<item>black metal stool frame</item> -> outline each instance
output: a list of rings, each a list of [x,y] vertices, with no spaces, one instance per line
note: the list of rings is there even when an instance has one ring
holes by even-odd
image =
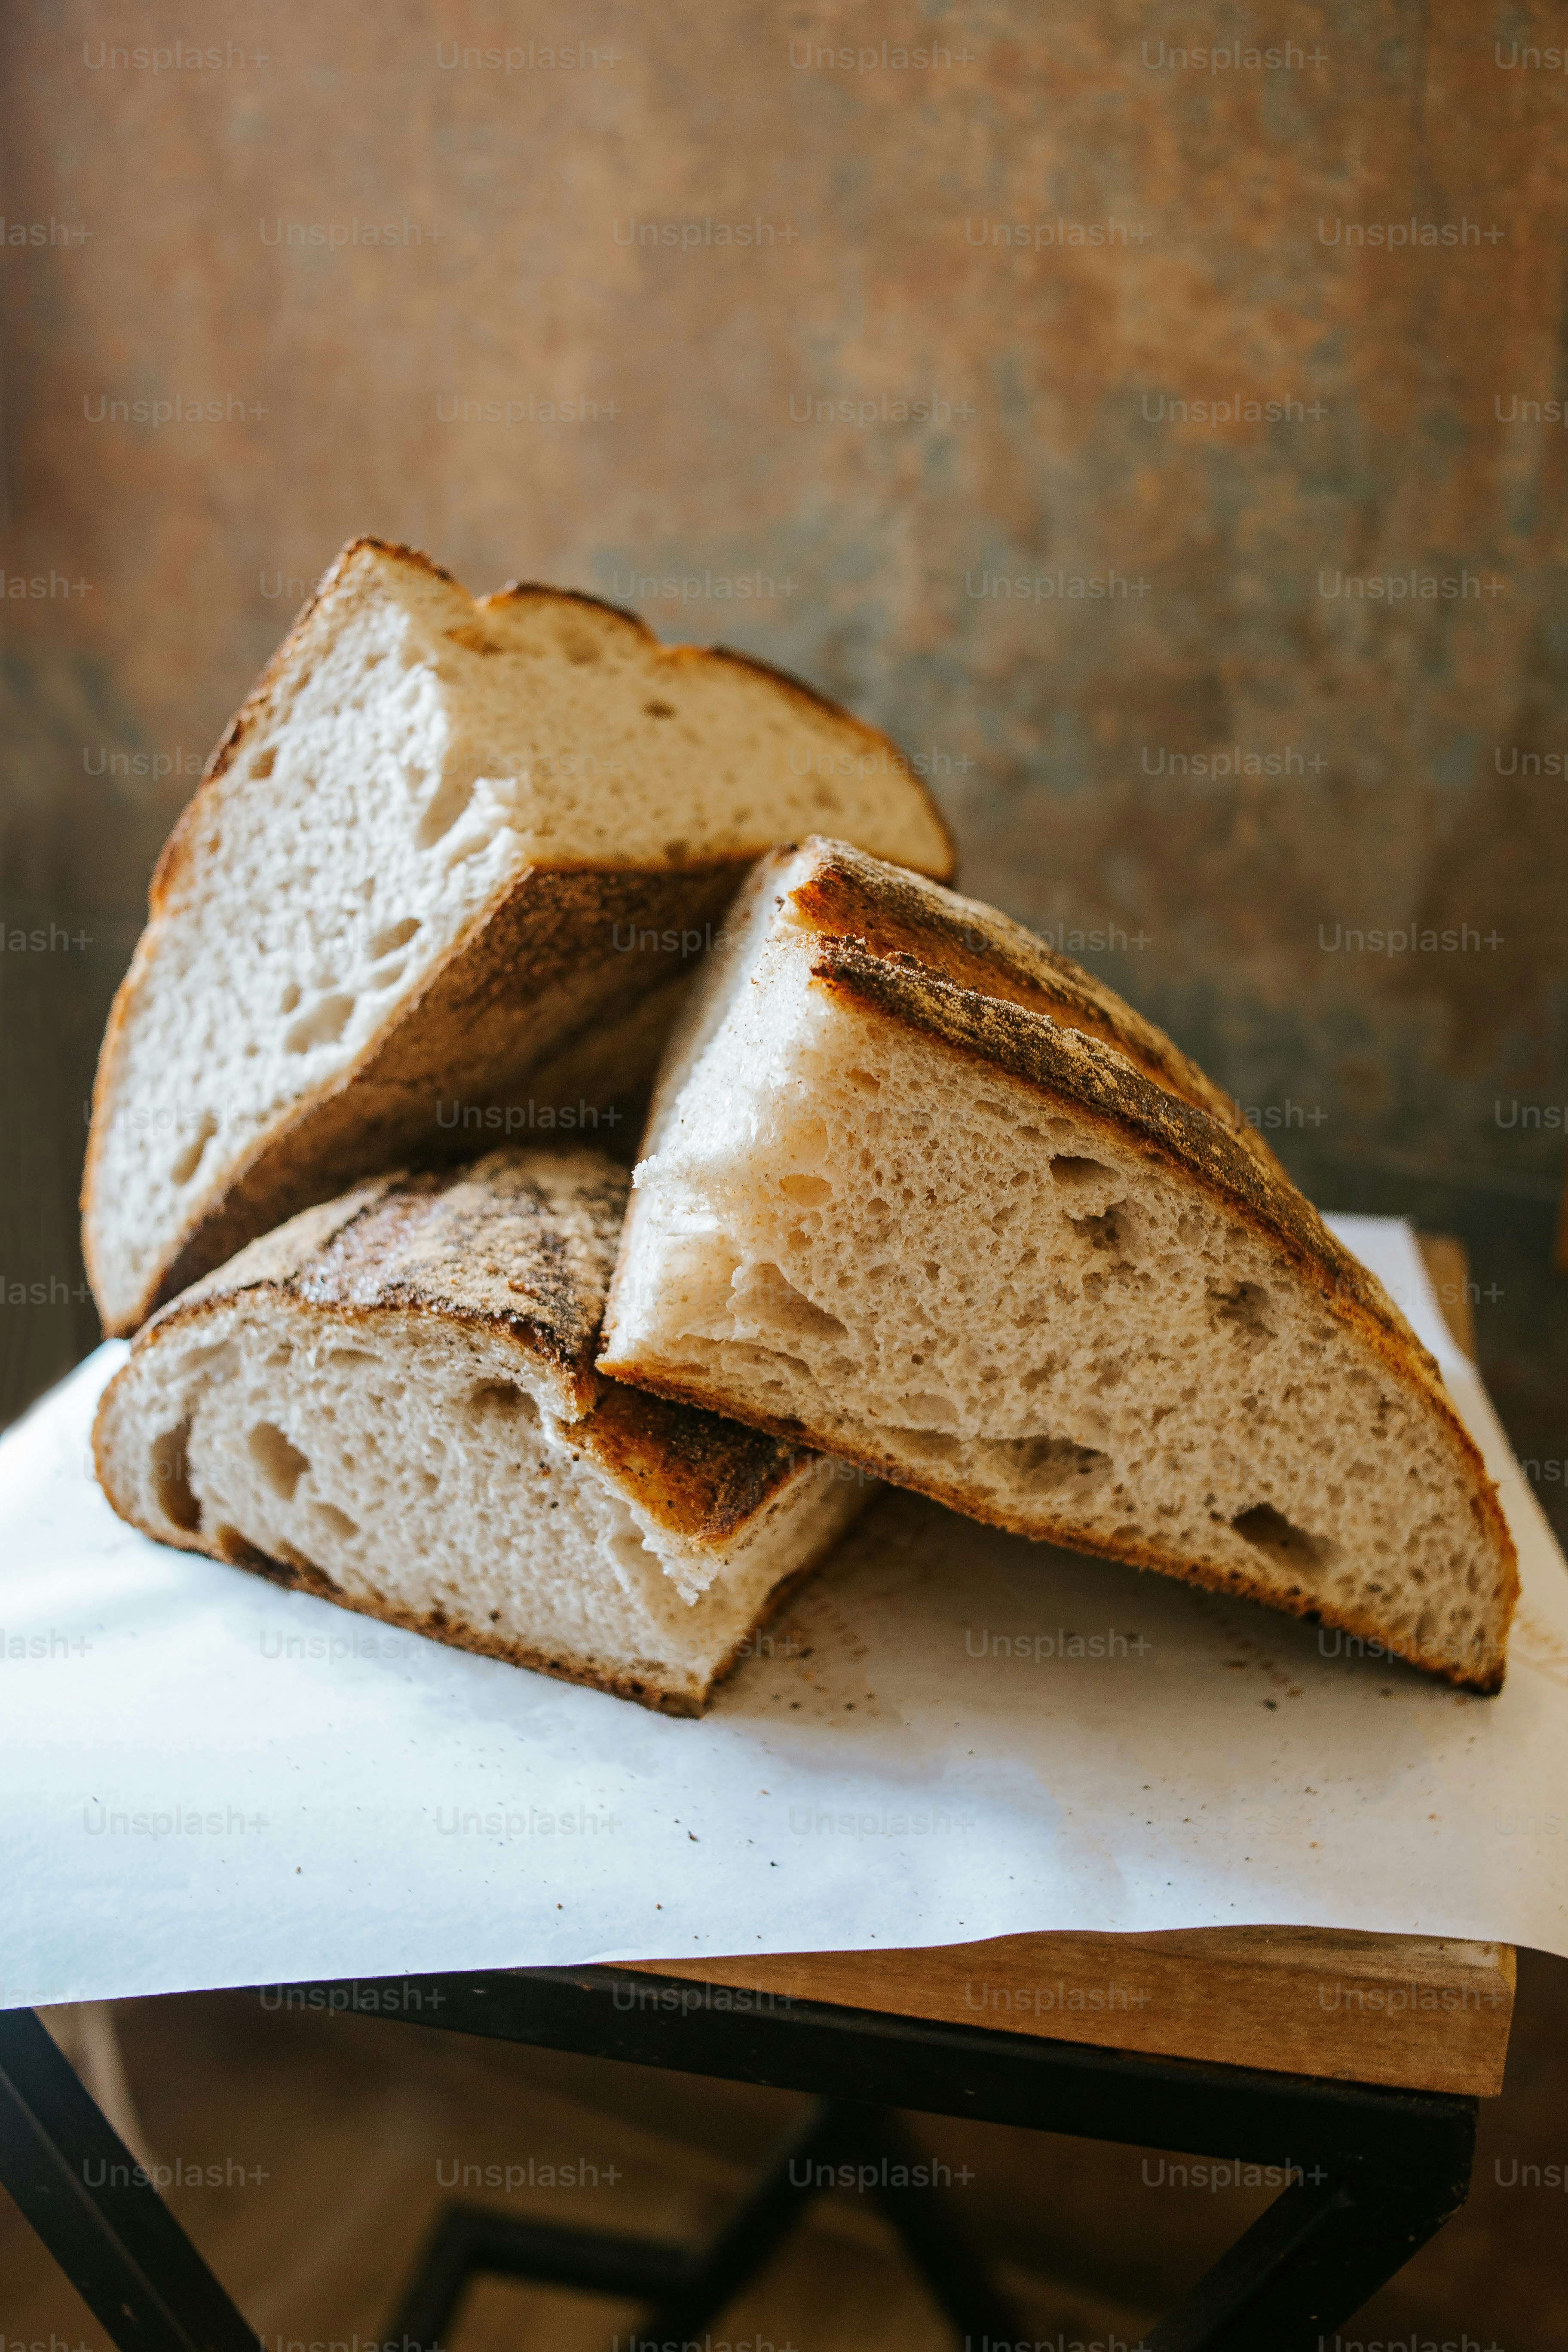
[[[1289,2187],[1143,2341],[1147,2352],[1314,2352],[1321,2335],[1352,2315],[1465,2200],[1476,2134],[1477,2100],[1138,2054],[760,1994],[613,1969],[585,1967],[255,1989],[268,2006],[361,2014],[816,2095],[818,2102],[709,2248],[697,2250],[523,2221],[467,2207],[448,2209],[389,2334],[415,2345],[432,2343],[474,2272],[488,2269],[647,2300],[654,2312],[644,2332],[658,2344],[697,2337],[790,2228],[809,2193],[791,2184],[791,2158],[889,2152],[901,2145],[891,2109],[963,2116],[1078,2137],[1291,2168]],[[135,2182],[133,2162],[35,2014],[0,2011],[0,2179],[121,2352],[254,2352],[258,2340],[153,2189]],[[1016,2341],[1020,2331],[934,2192],[890,2190],[880,2200],[935,2299],[972,2346]]]

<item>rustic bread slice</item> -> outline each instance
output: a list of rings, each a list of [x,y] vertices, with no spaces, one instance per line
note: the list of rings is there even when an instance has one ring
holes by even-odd
[[[1342,1249],[1216,1087],[1113,994],[995,912],[836,844],[816,840],[763,860],[670,1045],[658,1087],[605,1320],[603,1370],[837,1454],[1002,1527],[1133,1562],[1365,1635],[1475,1691],[1499,1687],[1517,1580],[1512,1546],[1491,1484],[1428,1356],[1375,1279]]]
[[[100,1403],[93,1438],[99,1477],[115,1510],[154,1538],[248,1568],[389,1622],[679,1713],[696,1713],[780,1595],[848,1525],[868,1488],[819,1458],[705,1412],[615,1386],[591,1366],[629,1178],[598,1153],[500,1150],[461,1173],[384,1178],[302,1213],[183,1295],[143,1328]]]
[[[410,550],[363,539],[347,546],[221,741],[153,876],[149,924],[114,1003],[100,1058],[82,1198],[88,1268],[107,1328],[121,1332],[250,1239],[367,1172],[435,1151],[472,1157],[484,1113],[509,1136],[569,1121],[602,1142],[616,1093],[651,1076],[679,988],[749,863],[769,844],[816,823],[937,876],[952,872],[952,845],[923,787],[887,740],[778,672],[730,653],[663,646],[637,619],[586,596],[519,585],[476,602],[443,571]],[[522,1082],[550,1066],[544,1091]]]

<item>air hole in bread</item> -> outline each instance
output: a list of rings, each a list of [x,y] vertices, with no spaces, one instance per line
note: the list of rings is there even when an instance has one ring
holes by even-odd
[[[186,1184],[195,1175],[209,1142],[217,1132],[218,1123],[212,1112],[204,1112],[195,1134],[178,1154],[171,1169],[172,1181],[177,1185]]]
[[[189,1417],[154,1440],[151,1448],[151,1465],[156,1496],[165,1517],[178,1529],[193,1533],[201,1524],[201,1506],[190,1485],[188,1450],[191,1423]]]
[[[846,1074],[849,1082],[859,1091],[865,1093],[879,1093],[881,1088],[881,1081],[873,1075],[857,1067],[851,1067]]]
[[[415,918],[408,918],[378,932],[369,942],[369,957],[373,963],[379,962],[408,943],[422,928],[421,919]]]
[[[1210,1281],[1207,1286],[1213,1306],[1214,1323],[1226,1327],[1253,1345],[1268,1341],[1276,1336],[1265,1315],[1269,1303],[1269,1293],[1266,1286],[1244,1280],[1226,1288]]]
[[[480,1412],[498,1412],[537,1426],[540,1417],[536,1402],[526,1391],[509,1381],[484,1382],[473,1388],[469,1397],[469,1404]]]
[[[943,1434],[926,1428],[899,1427],[892,1432],[908,1450],[921,1457],[938,1461],[951,1460],[961,1453],[962,1442],[957,1436]]]
[[[1036,1491],[1049,1492],[1069,1487],[1081,1481],[1097,1480],[1110,1469],[1110,1459],[1107,1454],[1062,1437],[1040,1435],[994,1443],[996,1453],[1007,1456],[1016,1474],[1026,1478]]]
[[[248,1433],[247,1444],[249,1456],[278,1497],[286,1502],[292,1500],[300,1477],[310,1468],[308,1457],[293,1445],[281,1430],[265,1421],[255,1425]]]
[[[663,700],[654,699],[644,704],[645,715],[657,718],[664,718],[676,715],[675,707]]]
[[[252,778],[259,780],[267,779],[272,773],[277,755],[276,747],[270,747],[257,753],[248,763],[247,773]]]
[[[433,848],[451,831],[468,806],[474,795],[476,779],[459,770],[444,777],[426,804],[416,831],[416,844],[422,851]]]
[[[342,1539],[348,1540],[358,1535],[359,1529],[357,1523],[340,1508],[330,1502],[317,1501],[312,1506],[315,1514],[327,1528]]]
[[[739,1313],[773,1325],[792,1336],[842,1339],[847,1336],[847,1328],[837,1318],[821,1308],[791,1284],[779,1267],[765,1262],[751,1265],[734,1289],[734,1305]]]
[[[1068,1191],[1082,1190],[1103,1181],[1115,1181],[1113,1172],[1101,1163],[1090,1158],[1059,1153],[1050,1160],[1050,1173],[1054,1181]]]
[[[914,1392],[905,1400],[905,1409],[920,1416],[917,1426],[922,1432],[929,1433],[932,1426],[953,1423],[957,1417],[952,1400],[939,1392]]]
[[[376,1363],[379,1360],[374,1351],[350,1347],[342,1347],[331,1349],[325,1360],[329,1368],[343,1369]]]
[[[783,1349],[765,1347],[751,1341],[731,1341],[727,1343],[726,1353],[734,1355],[738,1360],[763,1372],[775,1366],[783,1366],[796,1373],[808,1376],[809,1368],[804,1359]],[[782,1391],[784,1383],[775,1381],[770,1385]],[[701,1365],[694,1362],[692,1370],[700,1370]]]
[[[293,1024],[285,1034],[285,1047],[290,1053],[303,1053],[321,1045],[334,1043],[340,1038],[353,1013],[357,1000],[353,994],[334,992],[323,996]]]
[[[477,835],[469,834],[461,837],[449,853],[445,862],[446,870],[449,872],[462,864],[483,855],[489,850],[495,836],[492,831]],[[538,830],[542,834],[550,829],[542,826]]]
[[[1129,1237],[1129,1222],[1125,1213],[1125,1202],[1118,1202],[1098,1214],[1088,1214],[1078,1218],[1068,1217],[1067,1221],[1076,1234],[1094,1250],[1124,1252]]]
[[[1338,1548],[1331,1542],[1294,1526],[1274,1507],[1263,1502],[1236,1516],[1230,1523],[1237,1534],[1279,1566],[1297,1573],[1316,1574],[1331,1565]]]
[[[301,990],[297,982],[289,982],[283,990],[279,1004],[280,1011],[286,1014],[294,1011],[300,1003],[301,996]]]
[[[789,1199],[800,1205],[810,1207],[819,1206],[832,1199],[833,1187],[826,1180],[813,1175],[795,1173],[779,1179],[779,1189]]]

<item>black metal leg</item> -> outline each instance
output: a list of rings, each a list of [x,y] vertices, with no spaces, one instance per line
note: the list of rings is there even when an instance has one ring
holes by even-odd
[[[1352,2316],[1464,2202],[1468,2172],[1457,2182],[1438,2165],[1432,2168],[1424,2197],[1405,2183],[1362,2183],[1362,2198],[1344,2180],[1292,2184],[1214,2265],[1181,2305],[1149,2334],[1147,2352],[1252,2352],[1265,2345],[1273,2352],[1315,2352],[1325,2330]]]
[[[838,2168],[846,2165],[891,2222],[939,2306],[969,2342],[1013,2342],[1020,2334],[1015,2316],[998,2295],[935,2188],[897,2182],[898,2171],[918,2174],[927,2163],[909,2135],[883,2111],[824,2099],[785,2137],[747,2194],[707,2247],[692,2250],[582,2231],[555,2229],[460,2205],[449,2208],[430,2240],[413,2284],[387,2336],[430,2351],[451,2324],[470,2279],[486,2272],[575,2286],[604,2295],[626,2295],[655,2305],[638,2333],[658,2344],[698,2341],[779,2247],[814,2199],[837,2183]]]
[[[257,2338],[82,2085],[40,2021],[31,2011],[0,2011],[0,2179],[121,2352],[256,2352]]]
[[[395,2318],[384,2331],[389,2341],[430,2352],[439,2345],[456,2315],[468,2284],[478,2274],[489,2273],[570,2287],[602,2295],[651,2303],[671,2293],[689,2269],[689,2255],[682,2246],[515,2218],[458,2203],[447,2209],[426,2243]]]
[[[816,2165],[845,2160],[897,2231],[927,2287],[961,2336],[1005,2345],[1022,2334],[934,2187],[892,2177],[921,2158],[889,2109],[895,2105],[1100,2139],[1276,2162],[1291,2148],[1300,2177],[1148,2338],[1148,2352],[1316,2352],[1321,2334],[1352,2315],[1465,2200],[1478,2112],[1476,2100],[1147,2057],[801,2001],[754,2009],[678,1982],[598,1970],[542,1970],[291,1990],[289,2002],[424,2021],[427,2004],[447,2030],[811,2092],[819,2101],[707,2249],[693,2250],[456,2207],[442,2219],[391,2334],[418,2345],[437,2342],[471,2274],[484,2269],[651,2304],[655,2341],[697,2337],[779,2244],[817,2188]],[[31,2011],[0,2012],[0,2179],[122,2352],[256,2352],[253,2335]]]
[[[870,2189],[933,2300],[965,2344],[1011,2344],[1024,2339],[1023,2322],[995,2287],[957,2218],[950,2198],[940,2186],[918,2177],[931,2168],[930,2161],[897,2117],[884,2111],[867,2110],[865,2126],[851,2143],[852,2150],[880,2172],[885,2163],[889,2175],[901,2170],[912,2177],[901,2184],[895,2179],[879,2181]]]
[[[729,2305],[750,2278],[768,2261],[818,2191],[813,2183],[814,2166],[837,2159],[847,2141],[845,2112],[833,2101],[820,2101],[778,2146],[765,2168],[708,2247],[693,2256],[685,2277],[648,2318],[642,2331],[656,2343],[684,2343],[699,2336]],[[793,2177],[804,2168],[804,2182]]]

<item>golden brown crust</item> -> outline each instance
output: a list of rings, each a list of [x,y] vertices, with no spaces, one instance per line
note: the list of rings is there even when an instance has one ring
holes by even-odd
[[[247,1294],[264,1294],[270,1302],[358,1318],[413,1311],[504,1335],[558,1376],[562,1410],[574,1417],[591,1408],[604,1383],[592,1366],[629,1184],[626,1172],[596,1154],[499,1151],[464,1170],[395,1176],[306,1213],[253,1245],[168,1306],[149,1328],[146,1338]]]
[[[418,569],[466,596],[475,614],[511,601],[572,603],[612,616],[635,629],[648,651],[676,665],[719,662],[740,667],[777,683],[815,709],[826,711],[854,729],[868,745],[892,758],[923,801],[945,844],[944,880],[956,869],[956,845],[933,798],[888,737],[802,681],[763,661],[726,649],[665,645],[639,615],[584,592],[513,582],[494,595],[475,599],[450,572],[420,550],[365,534],[345,542],[214,747],[193,797],[176,821],[155,866],[149,895],[150,915],[158,912],[181,862],[189,836],[204,815],[210,787],[232,763],[243,740],[310,635],[318,614],[363,551]]]
[[[655,1523],[679,1536],[710,1543],[727,1540],[763,1509],[794,1477],[815,1465],[816,1457],[719,1414],[606,1380],[596,1408],[574,1432],[574,1437],[635,1496]]]
[[[651,999],[687,966],[661,945],[616,947],[620,936],[708,933],[726,907],[746,866],[728,862],[679,871],[563,867],[532,871],[510,889],[437,971],[389,1034],[368,1049],[327,1094],[308,1100],[284,1127],[258,1140],[205,1208],[198,1203],[163,1277],[112,1329],[125,1333],[253,1239],[369,1168],[412,1160],[433,1164],[472,1154],[491,1109],[539,1119],[542,1131],[614,1145],[624,1114],[615,1100],[536,1105],[524,1081],[547,1058],[562,1070],[577,1046],[589,1052],[605,1027]],[[128,980],[117,996],[102,1051],[94,1101],[95,1139],[119,1029],[125,1016]],[[98,1168],[90,1140],[81,1203],[89,1248]]]
[[[206,1208],[195,1207],[165,1273],[127,1311],[105,1318],[105,1330],[121,1335],[253,1237],[370,1167],[399,1160],[450,1158],[433,1125],[437,1085],[482,1111],[531,1066],[637,1003],[665,977],[658,949],[597,954],[621,928],[660,934],[701,929],[720,915],[752,859],[745,856],[651,868],[539,865],[482,912],[381,1042],[368,1045],[360,1064],[258,1141]],[[149,889],[149,927],[113,1001],[96,1072],[80,1202],[89,1277],[101,1302],[105,1290],[95,1243],[100,1168],[121,1042],[162,917],[176,889],[217,786],[310,642],[324,610],[363,555],[405,564],[466,595],[460,583],[421,551],[366,535],[345,544],[225,730],[161,853]],[[954,846],[933,800],[887,738],[787,674],[731,651],[663,646],[641,618],[584,593],[513,584],[494,598],[468,600],[473,614],[516,598],[587,605],[632,628],[662,662],[737,664],[771,678],[816,709],[828,711],[900,768],[941,832],[950,874]]]
[[[216,1529],[210,1538],[162,1523],[154,1527],[118,1500],[104,1447],[107,1389],[92,1426],[92,1451],[99,1483],[119,1514],[153,1541],[263,1575],[268,1580],[408,1632],[601,1691],[674,1717],[697,1717],[705,1713],[719,1685],[748,1652],[754,1637],[815,1570],[837,1535],[828,1534],[814,1555],[772,1589],[698,1694],[661,1684],[651,1663],[640,1672],[607,1673],[585,1661],[539,1650],[437,1610],[426,1612],[411,1612],[383,1599],[352,1593],[300,1554],[286,1560],[264,1553],[226,1527]],[[702,1410],[626,1391],[658,1412],[690,1423],[713,1424],[720,1417]],[[731,1423],[748,1459],[768,1442]],[[141,1346],[174,1319],[164,1316],[142,1336]],[[132,1369],[128,1363],[115,1375],[114,1387]]]
[[[1014,1002],[956,983],[928,966],[880,957],[853,940],[822,939],[813,958],[813,979],[827,992],[1022,1081],[1043,1096],[1060,1097],[1133,1147],[1192,1177],[1287,1253],[1337,1311],[1357,1310],[1413,1352],[1428,1380],[1436,1369],[1376,1279],[1334,1240],[1314,1209],[1282,1173],[1260,1161],[1229,1124],[1135,1066],[1115,1045]]]
[[[718,1413],[626,1390],[593,1369],[631,1179],[599,1153],[500,1150],[465,1170],[391,1176],[308,1212],[258,1242],[169,1305],[137,1336],[137,1352],[199,1317],[249,1296],[302,1314],[323,1312],[355,1321],[418,1313],[500,1339],[529,1355],[551,1376],[556,1411],[572,1423],[572,1439],[625,1488],[661,1528],[694,1549],[728,1542],[767,1508],[816,1460]]]
[[[825,940],[858,940],[879,961],[910,964],[984,999],[1010,1003],[1113,1046],[1147,1076],[1227,1129],[1254,1158],[1281,1178],[1285,1172],[1261,1137],[1240,1121],[1234,1101],[1162,1032],[1095,977],[994,908],[922,882],[921,878],[839,843],[813,839],[805,846],[816,855],[808,877],[790,893],[792,902]]]
[[[1236,1133],[1132,1067],[1117,1050],[1015,1003],[953,984],[928,969],[887,961],[849,941],[823,940],[812,965],[816,984],[874,1014],[891,1019],[965,1058],[996,1068],[1101,1128],[1112,1140],[1201,1185],[1211,1197],[1291,1261],[1333,1318],[1370,1345],[1393,1373],[1425,1394],[1463,1463],[1479,1509],[1504,1569],[1505,1599],[1500,1646],[1518,1595],[1517,1559],[1510,1533],[1479,1450],[1451,1402],[1436,1364],[1377,1280],[1331,1235],[1316,1211],[1289,1181],[1246,1150]]]
[[[1388,1643],[1385,1624],[1362,1611],[1337,1608],[1306,1593],[1283,1594],[1262,1580],[1133,1538],[1109,1541],[1042,1507],[1030,1517],[998,1507],[988,1490],[947,1478],[923,1466],[918,1473],[872,1446],[858,1444],[837,1430],[816,1429],[796,1419],[767,1415],[746,1406],[745,1418],[753,1426],[795,1446],[807,1447],[856,1465],[889,1483],[908,1487],[968,1517],[1031,1540],[1050,1542],[1078,1553],[1110,1559],[1232,1598],[1254,1601],[1270,1609],[1329,1626],[1383,1648]],[[716,1394],[699,1381],[672,1380],[659,1369],[618,1362],[616,1376],[671,1401],[693,1406],[712,1405]],[[1502,1638],[1500,1634],[1498,1664],[1474,1676],[1453,1662],[1405,1661],[1480,1696],[1495,1695],[1503,1685]],[[739,1414],[741,1403],[725,1396],[724,1412]],[[1511,1556],[1511,1541],[1498,1508],[1497,1515]]]

